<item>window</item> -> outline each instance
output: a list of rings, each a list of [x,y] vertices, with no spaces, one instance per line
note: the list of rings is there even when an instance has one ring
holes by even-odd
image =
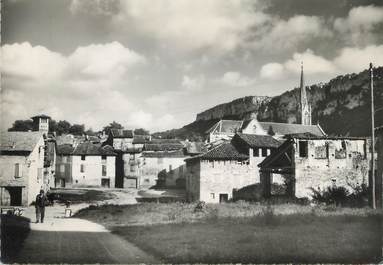
[[[62,162],[65,163],[67,162],[67,157],[66,156],[62,156]]]
[[[22,177],[22,165],[18,163],[16,163],[15,166],[15,170],[14,174],[15,178],[19,178]]]
[[[86,165],[82,164],[80,166],[80,172],[83,172],[81,173],[85,172],[85,166]]]
[[[66,172],[65,171],[65,165],[60,165],[59,171],[62,173]]]
[[[102,165],[102,176],[106,176],[107,174],[107,169],[106,165]]]
[[[215,194],[214,193],[210,193],[210,197],[211,199],[215,199]]]
[[[254,151],[253,156],[255,157],[259,157],[259,148],[254,148]]]
[[[107,158],[107,156],[106,155],[102,155],[101,158],[102,160],[106,160]]]
[[[86,157],[85,155],[81,155],[81,160],[85,161]]]
[[[267,148],[263,148],[261,149],[262,151],[262,157],[266,157],[267,155]]]
[[[306,141],[300,141],[298,142],[299,150],[299,157],[307,157],[308,149],[308,142]]]

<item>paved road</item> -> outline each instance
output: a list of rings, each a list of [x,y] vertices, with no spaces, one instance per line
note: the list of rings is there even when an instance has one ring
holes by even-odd
[[[65,214],[65,205],[55,204],[55,207],[46,207],[46,216],[44,224],[34,222],[35,220],[34,207],[29,207],[25,210],[22,221],[11,222],[13,227],[17,233],[13,233],[19,238],[17,240],[12,240],[13,232],[8,234],[8,242],[15,241],[10,246],[16,249],[12,249],[7,257],[7,263],[14,263],[55,264],[59,263],[80,264],[92,264],[97,263],[106,264],[131,264],[144,263],[148,264],[157,263],[161,263],[152,256],[146,253],[131,243],[111,233],[101,225],[93,223],[89,221],[75,218],[64,218]],[[87,206],[87,204],[72,205],[72,210],[76,211]]]
[[[43,224],[30,224],[31,229],[21,245],[20,250],[14,257],[8,257],[8,263],[33,263],[37,264],[50,263],[60,263],[81,264],[85,263],[89,264],[96,263],[120,264],[155,263],[159,262],[152,256],[144,252],[132,244],[111,233],[103,227],[85,220],[77,219],[60,219],[56,220],[48,220]]]

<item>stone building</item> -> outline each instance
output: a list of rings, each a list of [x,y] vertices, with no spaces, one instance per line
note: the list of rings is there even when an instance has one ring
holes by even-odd
[[[300,133],[309,133],[318,136],[325,136],[325,133],[319,124],[315,125],[297,124],[282,123],[270,122],[262,122],[253,117],[254,118],[242,120],[221,120],[214,124],[207,132],[206,130],[207,140],[209,143],[217,141],[222,139],[229,140],[238,132],[246,134],[266,135],[270,135],[277,139],[282,139],[286,135]]]
[[[23,206],[30,205],[34,200],[40,189],[44,189],[46,190],[50,187],[45,183],[43,174],[44,168],[45,145],[44,142],[43,134],[39,132],[1,132],[0,151],[0,205]]]
[[[115,159],[116,155],[113,151],[112,147],[108,146],[101,146],[88,141],[80,144],[75,147],[68,145],[59,145],[57,157],[55,181],[57,187],[94,187],[115,188]]]
[[[257,165],[267,156],[271,154],[281,143],[269,135],[258,135],[236,134],[230,142],[225,142],[203,154],[186,159],[187,176],[186,179],[186,189],[188,200],[193,201],[204,201],[210,203],[216,203],[228,201],[233,198],[233,192],[238,189],[260,182],[259,174]]]
[[[376,128],[377,144],[377,156],[378,154],[377,161],[377,169],[376,180],[377,178],[376,184],[378,188],[377,191],[379,192],[377,195],[378,201],[377,202],[378,207],[382,208],[383,186],[382,188],[383,172],[383,126]]]
[[[291,135],[287,139],[276,151],[259,164],[261,175],[261,182],[264,189],[264,196],[270,196],[270,185],[272,181],[272,174],[279,174],[284,178],[287,188],[286,193],[291,196],[295,196],[299,198],[306,197],[310,198],[312,194],[312,188],[317,189],[322,189],[332,185],[343,186],[350,189],[355,185],[368,184],[368,177],[369,165],[367,153],[367,138],[337,137],[319,137],[307,134],[305,135]]]

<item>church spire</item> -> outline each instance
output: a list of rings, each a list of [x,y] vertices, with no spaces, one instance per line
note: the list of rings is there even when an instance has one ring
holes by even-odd
[[[308,103],[308,102],[304,80],[303,62],[301,62],[301,69],[300,88],[300,97],[301,117],[301,124],[304,125],[311,125],[311,107]]]

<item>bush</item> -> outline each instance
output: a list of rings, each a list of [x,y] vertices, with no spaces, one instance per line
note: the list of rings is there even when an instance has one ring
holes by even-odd
[[[319,187],[318,189],[310,188],[313,193],[312,198],[314,202],[319,203],[323,203],[327,205],[343,206],[356,207],[365,207],[368,203],[368,190],[367,185],[363,184],[352,188],[352,193],[346,187],[340,186],[331,186],[326,188],[322,190]]]

